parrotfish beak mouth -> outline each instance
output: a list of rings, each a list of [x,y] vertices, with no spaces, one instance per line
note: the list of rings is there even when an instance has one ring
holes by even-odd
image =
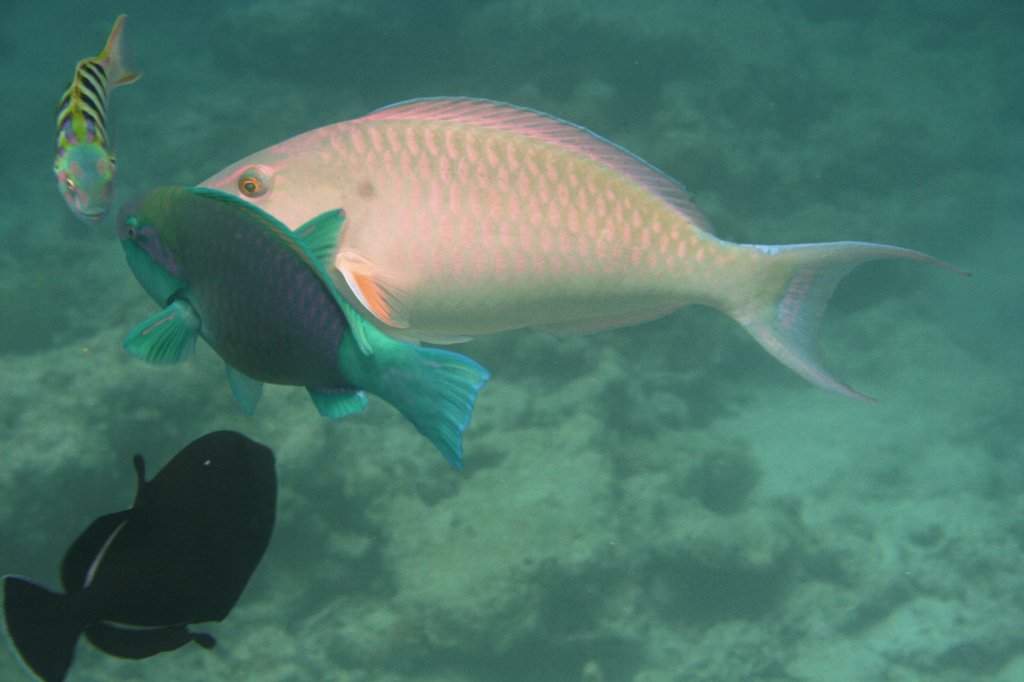
[[[122,204],[117,217],[117,226],[120,239],[123,240],[130,238],[131,228],[137,227],[139,210],[144,196],[141,194],[126,201]]]

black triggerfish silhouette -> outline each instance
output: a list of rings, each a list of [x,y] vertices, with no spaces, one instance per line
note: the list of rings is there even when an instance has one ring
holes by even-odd
[[[66,594],[54,593],[21,576],[3,577],[4,625],[18,655],[32,672],[46,682],[63,680],[72,662],[75,645],[81,634],[104,653],[135,660],[178,648],[192,641],[207,649],[216,644],[212,635],[190,631],[189,624],[223,620],[235,605],[267,547],[274,524],[277,486],[273,451],[233,431],[219,431],[200,437],[175,456],[152,480],[146,482],[143,456],[133,457],[139,485],[132,508],[99,517],[72,543],[61,564],[61,580]]]

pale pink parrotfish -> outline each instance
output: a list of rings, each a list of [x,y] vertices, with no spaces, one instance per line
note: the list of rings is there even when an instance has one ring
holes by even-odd
[[[560,332],[586,332],[652,320],[690,303],[710,305],[733,317],[774,357],[814,384],[854,398],[867,398],[831,376],[817,358],[817,333],[829,298],[840,280],[861,262],[891,258],[919,260],[961,272],[927,255],[900,247],[858,241],[772,246],[734,243],[717,238],[682,186],[636,156],[581,127],[535,111],[484,99],[418,99],[379,109],[363,117],[307,132],[248,156],[206,180],[203,186],[228,192],[263,209],[293,229],[330,207],[343,207],[348,215],[333,258],[334,276],[342,293],[389,335],[405,340],[451,343],[477,335],[524,327]]]

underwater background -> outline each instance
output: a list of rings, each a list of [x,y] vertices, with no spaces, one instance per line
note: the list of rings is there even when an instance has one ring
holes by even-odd
[[[7,92],[0,123],[0,574],[22,573],[55,588],[64,550],[95,516],[130,506],[135,491],[131,454],[143,452],[153,473],[193,438],[221,427],[238,430],[276,450],[280,487],[278,520],[268,552],[235,610],[223,623],[197,627],[219,638],[213,652],[193,646],[138,662],[110,658],[81,642],[68,680],[229,680],[666,682],[680,680],[1024,680],[1024,276],[1024,49],[1024,4],[1016,2],[791,0],[707,2],[298,0],[293,2],[43,3],[7,0],[0,12],[0,73]],[[971,279],[909,261],[861,266],[840,285],[824,322],[822,355],[836,376],[880,401],[869,405],[814,389],[777,363],[722,314],[693,306],[649,324],[584,336],[558,337],[526,331],[483,337],[455,348],[491,370],[465,438],[465,470],[457,473],[393,408],[374,398],[365,412],[334,423],[320,417],[301,388],[270,387],[253,418],[235,406],[219,360],[204,343],[193,360],[171,368],[150,366],[121,349],[123,335],[156,308],[125,265],[113,221],[85,227],[63,206],[52,172],[55,107],[79,59],[98,54],[118,12],[143,80],[114,92],[108,110],[118,158],[117,202],[161,184],[197,184],[224,166],[287,137],[412,97],[444,95],[487,97],[538,109],[591,128],[684,182],[721,237],[751,243],[864,240],[916,248],[970,271]],[[0,680],[23,679],[14,655],[0,647]]]

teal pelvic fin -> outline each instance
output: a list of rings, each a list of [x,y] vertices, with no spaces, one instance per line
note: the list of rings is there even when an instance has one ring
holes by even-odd
[[[364,392],[359,390],[335,389],[330,390],[307,388],[308,393],[321,415],[333,419],[338,419],[363,410],[367,404],[368,400]]]
[[[200,324],[198,316],[190,305],[182,300],[175,300],[163,310],[146,319],[131,330],[124,339],[124,346],[127,351],[151,363],[158,364],[174,364],[182,361],[191,356],[194,350]]]
[[[352,334],[345,334],[339,350],[340,368],[353,384],[379,396],[400,411],[420,433],[429,439],[454,468],[461,469],[463,434],[470,421],[477,394],[489,378],[488,370],[465,356],[443,350],[419,347],[392,339],[353,313],[346,312],[351,323],[353,319],[361,320],[374,352],[368,356],[361,352]]]
[[[227,363],[225,365],[228,383],[233,395],[243,411],[248,415],[253,414],[261,398],[263,389],[263,383],[244,374]]]

